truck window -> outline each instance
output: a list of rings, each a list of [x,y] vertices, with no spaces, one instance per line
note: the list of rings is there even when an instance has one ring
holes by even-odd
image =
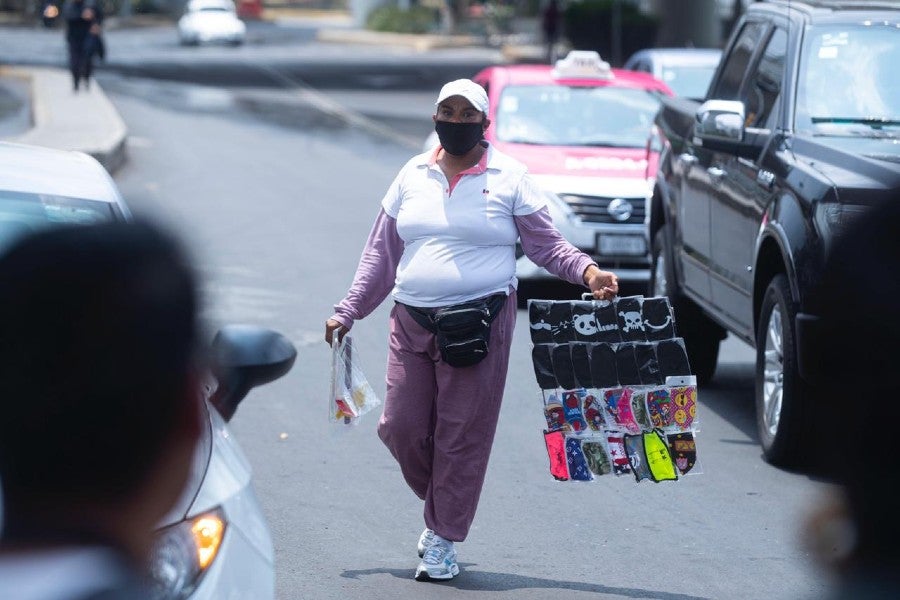
[[[761,42],[765,29],[765,24],[757,22],[750,22],[744,25],[734,46],[728,54],[727,61],[720,77],[710,98],[730,100],[738,100],[741,85],[745,78],[745,74],[754,52]]]
[[[787,49],[787,34],[782,28],[776,28],[771,37],[760,60],[758,67],[744,92],[744,101],[746,109],[746,126],[759,127],[766,125],[767,121],[780,93]]]
[[[811,29],[805,38],[801,59],[796,112],[796,130],[821,135],[884,135],[876,129],[884,128],[897,136],[897,125],[890,123],[900,121],[900,78],[896,77],[900,61],[900,30],[890,22],[859,25],[824,25]]]

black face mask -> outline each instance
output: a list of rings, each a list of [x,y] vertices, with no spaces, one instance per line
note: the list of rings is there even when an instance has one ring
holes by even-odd
[[[435,130],[439,138],[441,145],[446,152],[455,156],[461,156],[467,154],[483,137],[483,122],[471,123],[463,123],[444,121],[435,121]]]

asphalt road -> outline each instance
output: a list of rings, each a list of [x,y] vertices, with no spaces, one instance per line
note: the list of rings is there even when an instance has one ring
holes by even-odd
[[[549,476],[542,436],[543,418],[532,368],[526,314],[519,312],[502,414],[480,508],[469,539],[459,546],[462,576],[447,584],[414,583],[415,541],[422,527],[421,504],[409,491],[374,432],[375,414],[353,431],[337,435],[326,419],[329,351],[322,338],[324,320],[347,288],[382,194],[429,124],[432,83],[409,89],[367,85],[348,94],[344,78],[319,88],[273,60],[270,54],[297,55],[296,63],[340,53],[352,58],[360,49],[326,47],[298,36],[291,44],[271,44],[269,62],[251,62],[251,68],[277,73],[267,84],[248,85],[238,68],[225,86],[163,80],[162,74],[113,68],[113,62],[137,63],[141,46],[157,38],[160,45],[147,51],[180,56],[167,64],[168,73],[180,73],[181,60],[197,74],[213,63],[237,65],[232,49],[207,49],[185,57],[157,31],[136,32],[141,41],[111,38],[111,64],[101,69],[100,81],[128,125],[130,160],[115,176],[134,212],[164,221],[181,232],[194,252],[204,280],[204,315],[210,332],[225,322],[252,322],[281,330],[298,346],[299,358],[290,375],[252,393],[238,411],[232,427],[254,467],[254,481],[275,539],[278,599],[425,598],[544,599],[548,598],[789,599],[820,597],[827,584],[800,543],[804,517],[824,488],[819,482],[766,465],[761,458],[755,434],[751,353],[743,344],[730,341],[724,346],[716,381],[700,390],[699,473],[670,484],[637,483],[622,478],[583,484],[560,484]],[[354,327],[358,355],[377,392],[383,395],[388,302]],[[385,49],[369,52],[395,68],[405,60],[402,53]],[[48,56],[57,48],[40,32]],[[23,43],[20,59],[37,49]],[[0,34],[0,56],[10,38]],[[455,64],[459,54],[447,53],[448,64]]]
[[[322,338],[322,323],[347,287],[382,193],[411,151],[392,139],[336,121],[305,118],[296,128],[258,116],[234,100],[247,90],[166,88],[167,104],[149,83],[125,79],[121,86],[103,81],[130,128],[131,160],[116,176],[134,210],[171,222],[192,241],[204,274],[209,328],[225,322],[254,322],[285,332],[300,349],[297,364],[289,376],[253,393],[239,410],[232,427],[254,466],[255,483],[276,541],[278,598],[446,598],[463,593],[475,598],[545,599],[563,594],[572,598],[804,598],[825,586],[799,541],[802,518],[823,487],[809,478],[772,468],[762,461],[755,437],[751,354],[745,346],[730,341],[723,350],[721,373],[714,384],[701,390],[700,474],[672,484],[638,484],[624,478],[581,485],[556,483],[548,474],[541,433],[543,416],[531,366],[527,316],[520,310],[502,415],[479,513],[469,539],[459,546],[463,575],[445,586],[414,583],[414,543],[421,529],[421,503],[410,493],[374,432],[376,415],[369,415],[355,431],[336,436],[325,419],[329,351]],[[358,355],[377,392],[382,395],[388,302],[354,327]]]
[[[11,78],[2,78],[0,82],[0,138],[9,137],[23,133],[30,127],[29,93],[25,82]]]

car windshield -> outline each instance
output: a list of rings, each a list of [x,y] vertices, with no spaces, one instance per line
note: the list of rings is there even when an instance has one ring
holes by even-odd
[[[44,195],[18,192],[0,191],[0,251],[21,236],[45,228],[58,225],[67,225],[88,224],[121,220],[123,217],[111,203],[51,195]]]
[[[558,85],[539,86],[509,86],[503,89],[496,114],[496,136],[499,141],[525,144],[567,146],[604,146],[642,148],[646,146],[649,132],[660,103],[659,94],[648,90],[610,87],[570,87]]]
[[[796,117],[796,130],[821,135],[884,137],[900,137],[900,79],[897,75],[897,69],[900,64],[900,29],[896,24],[872,23],[867,25],[815,27],[808,31],[804,46],[798,91]]]
[[[676,95],[691,98],[704,98],[715,70],[716,66],[708,66],[692,65],[690,66],[663,66],[661,73],[661,78],[673,91]]]

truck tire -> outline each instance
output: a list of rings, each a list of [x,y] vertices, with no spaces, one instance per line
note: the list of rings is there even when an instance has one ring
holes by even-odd
[[[725,330],[709,319],[695,303],[683,295],[678,288],[674,273],[669,230],[664,225],[655,234],[652,246],[652,256],[649,292],[651,296],[667,296],[675,313],[676,332],[684,340],[691,371],[696,377],[698,384],[707,384],[715,374],[718,358],[720,342],[726,335]]]
[[[756,414],[759,438],[765,459],[772,465],[789,468],[802,467],[806,458],[801,454],[806,445],[813,416],[808,411],[809,394],[808,387],[799,375],[796,342],[795,319],[797,311],[786,275],[778,274],[770,281],[763,298],[758,325],[756,344],[756,375],[755,380]]]

